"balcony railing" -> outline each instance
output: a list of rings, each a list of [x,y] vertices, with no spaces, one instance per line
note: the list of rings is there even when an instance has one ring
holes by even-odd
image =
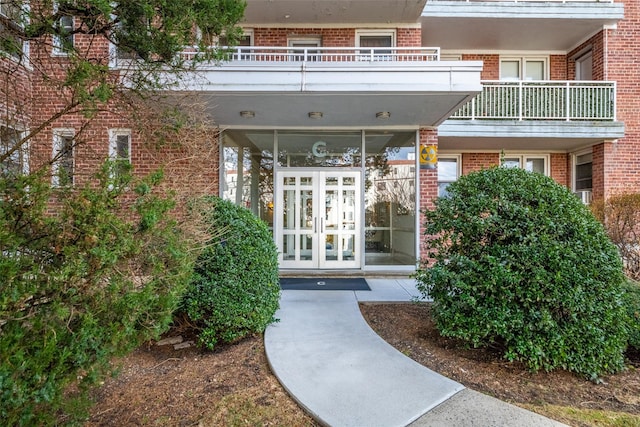
[[[615,82],[596,81],[483,81],[483,91],[450,117],[453,119],[533,120],[596,121],[616,121],[616,87]]]
[[[586,3],[613,3],[615,0],[428,0],[432,2],[445,1],[455,1],[472,3],[477,2],[496,2],[494,1],[517,3],[535,2],[539,3],[541,2],[560,3],[575,3],[579,2]]]
[[[239,46],[234,48],[221,48],[227,51],[226,60],[236,62],[360,62],[414,62],[439,61],[440,52],[438,47],[391,47],[375,48],[353,47],[276,47],[254,46]],[[198,53],[196,49],[182,51],[182,58],[186,60],[193,59]]]

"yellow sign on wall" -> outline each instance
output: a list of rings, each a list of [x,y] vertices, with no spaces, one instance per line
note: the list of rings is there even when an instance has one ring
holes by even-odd
[[[437,166],[437,146],[433,145],[420,145],[420,169],[435,169]]]

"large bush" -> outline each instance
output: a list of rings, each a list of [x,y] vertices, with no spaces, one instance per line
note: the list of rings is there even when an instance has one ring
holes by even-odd
[[[506,359],[523,361],[531,370],[563,368],[593,379],[606,372],[615,372],[623,367],[623,355],[627,342],[626,316],[621,299],[621,285],[624,279],[620,257],[601,226],[584,205],[564,187],[547,177],[519,169],[497,167],[464,176],[448,187],[449,197],[437,199],[435,209],[426,212],[426,244],[431,255],[416,273],[420,291],[434,299],[433,311],[437,327],[444,336],[459,338],[474,346],[497,346],[502,348]]]
[[[5,425],[53,425],[62,420],[67,423],[84,414],[73,411],[82,407],[87,388],[104,373],[111,357],[124,354],[148,339],[156,336],[167,328],[189,278],[191,261],[178,231],[166,215],[173,202],[153,196],[151,189],[161,176],[154,175],[144,182],[134,183],[126,172],[114,178],[113,170],[105,166],[94,185],[79,189],[69,188],[51,189],[41,171],[27,176],[0,175],[0,335],[0,417]],[[134,211],[122,211],[122,197],[129,193],[129,188],[135,189]],[[48,212],[53,198],[55,202],[55,214]]]
[[[183,307],[189,318],[199,329],[199,341],[202,346],[211,349],[219,342],[232,342],[250,334],[263,332],[267,326],[275,320],[274,315],[279,306],[280,290],[278,278],[278,267],[277,252],[271,233],[266,224],[248,210],[216,197],[206,197],[197,208],[205,215],[205,220],[217,230],[222,230],[223,234],[210,241],[197,259],[193,279],[184,298]]]

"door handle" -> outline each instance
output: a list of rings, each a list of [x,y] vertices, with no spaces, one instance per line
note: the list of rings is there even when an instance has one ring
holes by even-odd
[[[324,218],[320,218],[320,233],[324,233]]]
[[[313,228],[313,233],[316,233],[317,225],[317,217],[314,217]]]

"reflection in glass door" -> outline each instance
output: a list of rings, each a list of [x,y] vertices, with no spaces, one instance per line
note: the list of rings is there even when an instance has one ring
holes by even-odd
[[[277,172],[276,215],[274,223],[278,248],[281,255],[280,264],[281,268],[359,268],[361,264],[360,245],[360,172],[334,169],[323,171],[301,171],[286,170]]]

